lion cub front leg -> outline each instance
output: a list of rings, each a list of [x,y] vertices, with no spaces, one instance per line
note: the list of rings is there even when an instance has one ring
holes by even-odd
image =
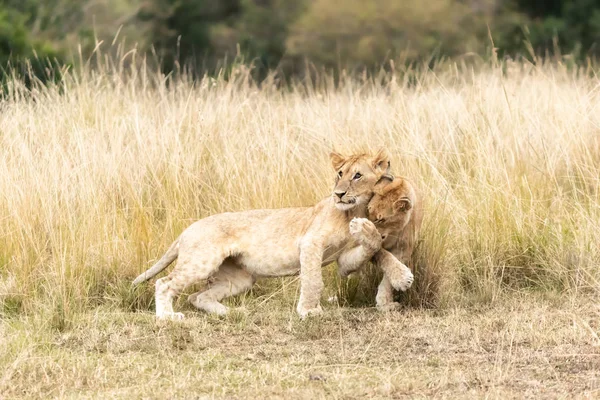
[[[308,316],[322,313],[322,309],[320,303],[321,294],[324,287],[322,272],[322,262],[324,250],[323,239],[309,235],[302,240],[300,248],[300,295],[297,307],[297,312],[302,319]]]
[[[384,311],[392,311],[397,310],[400,306],[399,302],[394,302],[393,297],[393,288],[386,276],[384,275],[378,287],[378,290],[376,296],[376,305],[379,310]]]
[[[380,234],[372,222],[365,218],[353,218],[349,225],[349,229],[350,233],[359,245],[341,254],[337,261],[339,274],[344,277],[358,270],[362,266],[366,264],[377,252],[381,247],[382,239]]]
[[[375,263],[384,273],[383,279],[378,287],[378,291],[376,297],[376,304],[379,309],[384,311],[397,309],[400,305],[393,301],[393,289],[404,291],[411,287],[414,277],[410,269],[391,253],[382,248],[373,259]]]
[[[393,288],[400,291],[405,291],[410,288],[414,280],[414,277],[411,270],[403,263],[391,253],[384,249],[382,249],[376,253],[373,259],[376,265],[383,271],[385,276]]]

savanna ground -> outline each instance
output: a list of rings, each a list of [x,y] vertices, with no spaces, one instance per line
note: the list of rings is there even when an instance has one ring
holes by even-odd
[[[7,80],[0,110],[0,397],[5,398],[279,398],[367,398],[430,397],[451,398],[595,398],[600,396],[600,310],[598,299],[600,271],[600,83],[593,67],[571,69],[557,62],[536,65],[518,61],[469,67],[459,64],[382,73],[370,78],[342,76],[335,86],[332,76],[320,73],[315,82],[291,82],[284,89],[272,78],[257,86],[243,66],[236,67],[227,81],[221,76],[193,81],[185,75],[161,76],[130,60],[131,54],[114,64],[111,58],[67,72],[59,83],[27,89],[17,77]],[[338,303],[325,301],[325,315],[300,322],[293,309],[299,292],[296,278],[261,280],[252,292],[229,301],[237,309],[223,319],[196,312],[181,299],[176,305],[189,317],[180,323],[153,320],[153,284],[130,287],[131,280],[160,257],[174,238],[194,220],[214,213],[255,208],[309,205],[329,194],[334,176],[327,155],[332,148],[344,153],[383,146],[392,153],[393,172],[413,178],[427,202],[421,239],[412,263],[417,279],[412,290],[398,297],[405,307],[398,312],[380,313],[373,306],[377,273],[372,269],[341,282],[333,266],[326,268],[327,296],[337,295]]]

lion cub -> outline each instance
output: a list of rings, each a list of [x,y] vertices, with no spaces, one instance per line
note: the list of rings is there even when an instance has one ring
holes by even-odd
[[[382,248],[390,252],[382,251],[375,254],[372,261],[384,271],[384,276],[379,286],[376,301],[378,308],[385,310],[397,308],[399,304],[393,301],[393,288],[397,288],[396,282],[406,280],[405,276],[410,273],[410,280],[412,284],[412,271],[405,265],[409,263],[420,231],[423,215],[423,209],[420,197],[410,181],[402,177],[397,177],[392,179],[383,179],[375,185],[373,197],[368,204],[368,217],[375,225],[382,236]]]
[[[398,304],[393,302],[393,288],[405,291],[413,282],[413,275],[411,270],[405,265],[409,262],[422,221],[422,209],[420,200],[413,186],[406,178],[384,175],[374,188],[374,194],[367,207],[369,219],[374,223],[382,238],[382,248],[389,251],[381,251],[376,253],[372,260],[385,274],[379,286],[376,300],[378,308],[385,310],[397,308]],[[341,276],[346,276],[360,269],[360,265],[346,265],[339,265],[339,272]]]

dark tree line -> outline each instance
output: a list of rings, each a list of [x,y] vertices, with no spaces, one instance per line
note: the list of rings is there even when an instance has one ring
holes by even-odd
[[[376,67],[390,59],[410,62],[441,57],[458,57],[469,54],[489,55],[492,43],[500,56],[555,54],[558,50],[580,60],[600,54],[600,0],[342,0],[102,0],[2,0],[0,7],[0,63],[4,69],[7,63],[34,57],[70,61],[80,45],[84,54],[92,52],[98,39],[112,40],[117,31],[131,44],[136,43],[141,50],[152,50],[159,56],[167,70],[182,64],[192,65],[199,70],[211,70],[225,58],[231,59],[241,55],[246,62],[252,61],[257,68],[267,69],[284,66],[292,71],[307,60],[328,67],[367,68]]]

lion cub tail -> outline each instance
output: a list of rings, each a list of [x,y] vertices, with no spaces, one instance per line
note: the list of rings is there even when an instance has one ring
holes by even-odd
[[[167,251],[159,261],[149,269],[141,274],[134,280],[132,284],[136,285],[150,279],[159,273],[167,267],[178,257],[179,251],[179,239],[176,239]]]

